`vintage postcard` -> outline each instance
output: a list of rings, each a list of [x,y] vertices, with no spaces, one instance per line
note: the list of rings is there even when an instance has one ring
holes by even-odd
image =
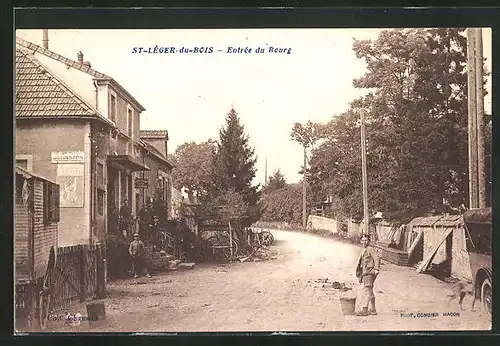
[[[230,29],[100,30],[18,29],[15,33],[15,332],[93,333],[108,332],[214,332],[487,331],[491,329],[492,293],[491,238],[491,72],[491,28],[433,28]]]

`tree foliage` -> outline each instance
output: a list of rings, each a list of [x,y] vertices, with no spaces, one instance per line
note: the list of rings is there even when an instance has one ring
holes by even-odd
[[[285,176],[281,173],[280,169],[278,169],[273,172],[272,176],[270,176],[264,189],[263,188],[263,193],[268,193],[285,187],[287,184]]]
[[[259,219],[262,212],[262,208],[259,200],[261,195],[260,185],[251,185],[256,173],[255,162],[256,164],[255,150],[249,146],[249,137],[245,132],[238,115],[233,107],[227,115],[225,126],[219,132],[219,139],[217,143],[217,148],[213,157],[213,182],[211,193],[214,198],[225,195],[230,191],[240,195],[246,207],[246,211],[242,220],[242,226],[248,226]]]
[[[356,87],[366,89],[367,95],[351,102],[350,109],[331,120],[322,131],[323,143],[313,151],[311,162],[311,172],[320,182],[323,192],[335,197],[342,202],[334,208],[344,215],[359,218],[362,210],[359,111],[366,111],[367,157],[369,208],[373,211],[382,211],[388,220],[401,222],[430,211],[443,211],[445,204],[454,207],[467,203],[467,105],[466,42],[462,29],[444,28],[440,29],[401,29],[383,31],[375,41],[354,41],[353,49],[357,57],[364,60],[367,66],[366,74],[352,81]]]
[[[209,140],[199,144],[192,142],[187,142],[179,146],[170,158],[175,165],[172,173],[173,177],[173,183],[174,187],[180,190],[184,188],[189,194],[194,195],[201,196],[206,194],[212,184],[212,160],[216,147],[215,142]]]
[[[262,196],[262,200],[265,210],[262,217],[263,221],[284,222],[291,224],[300,224],[302,216],[302,183],[297,183],[293,184],[289,184],[282,188],[270,191]],[[307,202],[309,207],[311,204],[311,198],[310,197]]]

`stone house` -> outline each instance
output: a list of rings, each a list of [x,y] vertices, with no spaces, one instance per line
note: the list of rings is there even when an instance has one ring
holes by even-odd
[[[59,246],[102,242],[108,230],[109,213],[120,208],[124,199],[128,201],[134,215],[138,215],[137,199],[144,199],[142,192],[136,193],[133,180],[151,169],[145,164],[145,158],[150,151],[140,137],[140,115],[145,109],[133,96],[114,79],[91,68],[90,63],[83,60],[83,54],[79,51],[76,62],[49,50],[48,46],[42,47],[16,37],[16,96],[15,111],[16,119],[15,146],[16,164],[54,180],[61,186],[59,236]]]

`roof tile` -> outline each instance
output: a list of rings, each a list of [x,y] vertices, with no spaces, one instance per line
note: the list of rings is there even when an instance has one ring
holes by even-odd
[[[164,130],[141,130],[140,133],[140,138],[147,139],[168,139],[168,131]]]
[[[16,106],[15,104],[16,117],[20,118],[27,117],[57,117],[65,115],[70,116],[93,116],[96,114],[95,110],[80,99],[80,97],[62,83],[54,76],[33,57],[31,57],[20,49],[16,49]]]

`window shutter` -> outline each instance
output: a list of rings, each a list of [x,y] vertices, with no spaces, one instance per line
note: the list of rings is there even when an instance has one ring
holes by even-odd
[[[55,184],[51,184],[52,189],[51,198],[52,216],[52,221],[55,222],[59,222],[60,220],[60,211],[59,202],[60,196],[59,185]]]
[[[49,184],[47,181],[43,181],[43,218],[44,224],[45,224],[49,223],[50,219],[50,202],[49,195],[50,193],[49,188]]]

